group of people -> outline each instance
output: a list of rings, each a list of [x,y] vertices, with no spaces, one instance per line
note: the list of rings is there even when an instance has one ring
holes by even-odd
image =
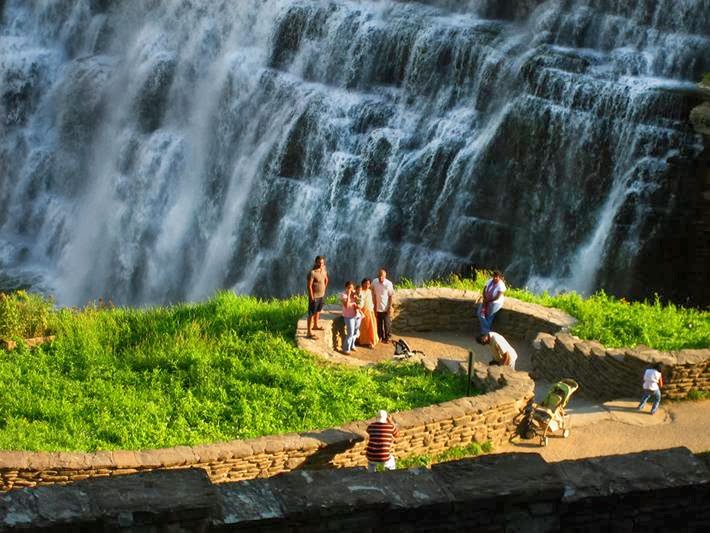
[[[357,349],[356,345],[372,348],[379,342],[390,343],[391,321],[394,287],[391,281],[387,279],[387,273],[385,269],[381,268],[378,273],[378,277],[373,281],[365,277],[357,287],[351,280],[345,283],[344,292],[340,294],[340,301],[345,324],[346,336],[343,346],[343,354],[349,354]]]
[[[357,285],[350,280],[345,283],[344,290],[339,296],[346,333],[342,353],[349,354],[357,349],[355,345],[373,347],[379,342],[390,343],[391,319],[394,291],[393,283],[388,279],[386,270],[381,268],[375,281],[365,278]],[[475,338],[479,343],[490,346],[493,358],[490,364],[508,366],[515,369],[518,354],[502,334],[493,331],[494,319],[504,304],[506,287],[502,274],[496,270],[485,283],[477,313],[481,333]],[[384,411],[379,411],[377,419],[367,427],[369,437],[366,452],[369,470],[374,472],[379,464],[386,469],[395,469],[395,458],[392,452],[398,430],[390,416]],[[329,281],[324,256],[318,256],[306,279],[309,299],[307,337],[315,338],[313,331],[322,330],[318,323]],[[649,399],[653,400],[651,415],[657,411],[661,398],[660,390],[663,385],[661,368],[657,365],[645,371],[643,381],[643,395],[637,410],[642,410]]]
[[[352,281],[347,281],[344,286],[344,290],[339,296],[345,327],[345,338],[342,351],[346,355],[357,350],[356,345],[372,348],[380,342],[389,343],[391,334],[391,321],[394,287],[391,281],[387,279],[387,271],[382,267],[375,279],[365,278],[357,285]],[[324,329],[318,325],[329,280],[324,257],[318,255],[307,277],[307,287],[309,299],[307,326],[307,338],[315,338],[314,331]]]

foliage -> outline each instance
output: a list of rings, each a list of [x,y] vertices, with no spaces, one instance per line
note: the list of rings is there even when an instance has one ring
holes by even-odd
[[[710,312],[662,303],[657,296],[653,301],[629,302],[622,298],[618,299],[601,290],[586,299],[574,292],[562,293],[554,296],[547,293],[535,294],[525,289],[509,288],[506,294],[521,300],[561,309],[579,320],[571,332],[583,339],[598,340],[608,347],[634,347],[640,344],[661,350],[710,347]],[[424,287],[449,287],[457,289],[481,291],[491,273],[479,270],[473,278],[464,278],[454,275],[423,283]],[[406,280],[402,288],[414,286],[411,281]]]
[[[705,86],[706,85],[710,86],[710,73],[705,73],[703,76],[702,82]]]
[[[473,442],[463,447],[456,447],[450,448],[433,457],[427,454],[421,455],[415,455],[404,457],[397,462],[397,468],[405,469],[415,467],[428,467],[436,463],[455,460],[459,460],[464,458],[477,456],[486,453],[491,453],[493,449],[493,445],[489,440],[481,444]]]
[[[40,295],[21,290],[13,293],[0,293],[0,339],[7,340],[37,337],[50,334],[52,329],[53,309],[54,305],[51,299],[47,299]]]
[[[710,391],[706,390],[691,390],[688,394],[688,399],[693,400],[710,400]]]
[[[454,399],[465,395],[465,377],[429,372],[416,364],[383,364],[365,370],[328,366],[293,345],[296,323],[306,307],[305,297],[265,301],[224,292],[203,303],[148,309],[106,309],[93,307],[80,311],[64,309],[51,313],[57,337],[54,343],[30,350],[21,346],[10,354],[0,350],[0,449],[59,450],[135,449],[187,445],[330,427],[351,421],[373,417],[377,409],[396,411]]]

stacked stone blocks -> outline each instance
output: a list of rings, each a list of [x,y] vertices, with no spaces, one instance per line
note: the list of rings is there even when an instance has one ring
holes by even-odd
[[[364,453],[368,421],[360,421],[327,430],[275,436],[192,447],[184,446],[158,450],[81,453],[77,452],[0,452],[0,490],[70,483],[90,478],[112,477],[161,469],[199,468],[205,471],[213,483],[220,483],[272,476],[297,469],[341,468],[366,465]],[[402,431],[396,445],[400,455],[435,455],[451,447],[491,441],[495,446],[508,439],[514,430],[513,419],[524,407],[533,394],[533,382],[526,374],[503,368],[489,368],[480,366],[474,374],[476,388],[491,391],[477,397],[467,397],[435,405],[394,414],[394,419]]]
[[[567,333],[562,332],[555,335],[540,333],[534,341],[535,350],[532,356],[535,375],[553,382],[566,377],[574,378],[580,385],[580,394],[592,399],[601,401],[638,396],[641,392],[642,375],[645,369],[658,362],[663,365],[664,382],[663,395],[670,399],[685,399],[691,391],[710,391],[710,349],[699,350],[689,349],[664,352],[641,346],[635,348],[610,349],[595,341],[582,340]]]
[[[526,531],[541,532],[578,531],[707,531],[710,527],[710,475],[706,459],[683,448],[552,463],[546,463],[539,455],[527,453],[499,454],[433,465],[431,469],[410,469],[371,475],[362,468],[295,472],[272,478],[213,485],[200,470],[150,472],[116,479],[86,480],[69,487],[47,487],[30,491],[20,490],[0,495],[0,528],[4,531],[195,531],[335,531],[344,532],[381,531]]]

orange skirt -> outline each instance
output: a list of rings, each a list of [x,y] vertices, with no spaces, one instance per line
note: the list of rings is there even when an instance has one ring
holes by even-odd
[[[379,342],[375,313],[372,310],[364,309],[364,316],[361,323],[359,336],[357,341],[360,345],[364,346],[372,344],[373,346]]]

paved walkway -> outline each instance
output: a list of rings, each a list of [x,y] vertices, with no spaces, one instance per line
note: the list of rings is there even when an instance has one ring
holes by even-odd
[[[571,415],[571,433],[567,439],[551,437],[548,446],[543,448],[535,440],[512,443],[496,449],[497,453],[516,451],[540,453],[547,461],[556,461],[684,446],[695,452],[710,451],[710,401],[698,401],[664,402],[656,414],[642,413],[636,411],[638,399],[623,399],[600,405],[576,395],[571,400],[567,410]],[[487,362],[491,360],[490,349],[475,342],[473,335],[455,332],[432,332],[413,335],[394,335],[393,339],[404,338],[412,350],[417,350],[444,360],[467,361],[469,351],[473,351],[476,361]],[[370,363],[391,359],[394,353],[393,344],[380,344],[373,349],[360,348],[352,355],[358,359]],[[530,341],[509,340],[519,355],[516,370],[532,371]],[[540,400],[547,392],[552,384],[542,381],[536,381],[536,399]]]

